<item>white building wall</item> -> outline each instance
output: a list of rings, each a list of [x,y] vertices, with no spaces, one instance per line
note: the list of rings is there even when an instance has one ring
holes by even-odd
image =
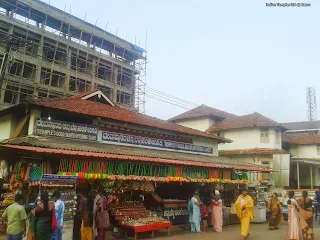
[[[30,115],[28,130],[28,135],[33,135],[35,133],[36,119],[40,117],[41,117],[41,111],[36,109],[32,109]]]
[[[196,129],[201,131],[205,131],[210,127],[211,127],[214,121],[210,119],[207,117],[201,117],[203,118],[189,119],[184,119],[175,121],[175,123],[176,123],[183,126],[190,128]]]
[[[0,117],[0,141],[7,139],[9,139],[11,136],[11,130],[12,118],[12,114],[10,114],[2,117]]]
[[[290,149],[290,153],[292,154],[292,157],[297,158],[320,158],[320,155],[317,154],[317,145],[295,145],[294,147]]]
[[[242,149],[263,148],[278,149],[282,149],[281,138],[281,134],[279,134],[279,141],[277,141],[276,136],[276,129],[274,128],[269,128],[269,142],[267,143],[261,143],[260,136],[260,128],[245,128],[243,129],[234,129],[223,132],[223,137],[224,137],[233,141],[232,143],[222,144],[219,145],[219,150],[225,150]]]
[[[231,159],[234,160],[239,163],[247,163],[254,164],[266,167],[268,167],[272,168],[273,155],[236,155],[234,156],[230,156]]]

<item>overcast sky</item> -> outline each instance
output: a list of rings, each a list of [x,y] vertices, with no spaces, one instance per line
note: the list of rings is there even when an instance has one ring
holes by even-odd
[[[148,31],[148,71],[147,82],[150,87],[198,104],[203,104],[237,114],[248,114],[256,111],[279,122],[307,120],[306,86],[314,86],[320,95],[320,0],[307,0],[302,2],[311,3],[311,7],[266,7],[266,2],[259,0],[163,0],[159,1],[141,0],[119,0],[115,1],[105,0],[51,0],[52,5],[68,11],[71,4],[71,13],[83,19],[86,14],[86,20],[94,24],[98,18],[98,26],[105,28],[108,21],[107,30],[115,34],[118,27],[118,36],[137,42],[143,47],[145,43],[145,32]],[[147,98],[146,113],[165,120],[186,110]]]

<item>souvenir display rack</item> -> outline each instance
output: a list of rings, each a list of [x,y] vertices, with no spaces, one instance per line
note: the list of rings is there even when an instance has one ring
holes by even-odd
[[[148,195],[147,201],[145,203],[148,209],[149,209],[154,212],[156,212],[159,217],[162,217],[166,219],[174,224],[184,224],[188,222],[188,204],[186,200],[170,199],[161,199],[159,195],[157,193],[153,192]]]
[[[125,239],[128,235],[128,230],[133,231],[134,239],[137,239],[137,234],[144,232],[151,232],[153,237],[155,231],[165,228],[168,228],[168,232],[170,232],[169,229],[172,225],[172,223],[158,216],[154,213],[146,209],[142,203],[136,202],[124,202],[124,203],[112,206],[111,209],[111,216],[118,222],[120,227],[124,228],[125,232]]]

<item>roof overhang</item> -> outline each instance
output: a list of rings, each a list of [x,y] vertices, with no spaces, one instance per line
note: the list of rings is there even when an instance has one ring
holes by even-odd
[[[320,165],[320,159],[316,159],[310,158],[312,159],[304,158],[291,158],[291,162],[306,164],[316,165]]]
[[[64,156],[83,157],[98,158],[111,159],[115,159],[123,161],[128,161],[149,162],[163,164],[179,165],[212,168],[219,168],[239,170],[253,171],[258,172],[272,172],[272,170],[258,167],[259,166],[247,166],[224,164],[219,164],[208,162],[189,161],[176,159],[169,159],[150,157],[137,156],[120,154],[108,153],[102,153],[82,151],[78,151],[59,149],[48,148],[29,146],[25,146],[6,144],[0,146],[1,147],[10,150],[23,151],[29,153],[34,153],[56,155]]]

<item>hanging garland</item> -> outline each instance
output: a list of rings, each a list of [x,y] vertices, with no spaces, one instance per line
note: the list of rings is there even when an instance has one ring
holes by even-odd
[[[75,176],[79,177],[80,180],[86,179],[91,180],[97,180],[101,179],[112,180],[112,181],[117,180],[122,180],[141,181],[164,182],[186,182],[213,183],[222,183],[243,184],[267,182],[268,182],[268,180],[252,181],[244,179],[242,180],[219,179],[213,178],[206,179],[202,178],[178,177],[158,177],[152,176],[154,177],[146,176],[139,176],[131,175],[127,176],[123,175],[113,175],[94,173],[85,173],[59,172],[58,175],[65,176]]]
[[[256,173],[236,172],[228,170],[201,168],[168,166],[136,163],[112,162],[85,160],[86,161],[61,159],[59,169],[59,175],[73,176],[77,176],[81,179],[88,179],[131,180],[144,181],[167,182],[196,182],[219,183],[242,183],[263,182],[267,182],[271,175],[267,173]],[[256,176],[253,179],[252,176]]]

